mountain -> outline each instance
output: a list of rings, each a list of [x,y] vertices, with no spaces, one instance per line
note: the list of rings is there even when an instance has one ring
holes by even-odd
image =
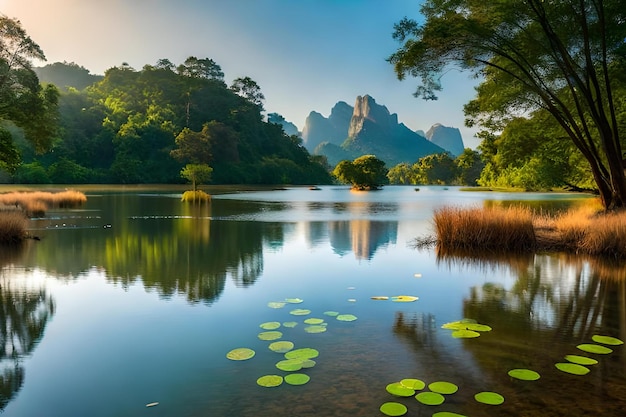
[[[425,135],[428,140],[451,153],[454,158],[462,154],[465,148],[463,142],[461,134],[458,128],[447,127],[440,124],[435,124],[427,131]]]
[[[316,112],[311,112],[306,120],[302,134],[304,146],[312,153],[325,155],[332,166],[344,159],[353,159],[364,154],[372,154],[385,162],[387,166],[391,167],[403,162],[414,163],[421,157],[431,154],[445,152],[443,148],[398,122],[397,114],[391,114],[384,105],[380,105],[369,95],[356,97],[354,108],[343,102],[338,102],[333,108],[328,119]]]
[[[285,133],[290,136],[294,135],[299,137],[300,133],[296,125],[291,122],[287,121],[283,116],[277,113],[268,113],[268,122],[280,125]]]

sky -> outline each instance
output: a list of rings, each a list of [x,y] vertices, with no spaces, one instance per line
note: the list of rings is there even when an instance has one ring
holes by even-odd
[[[126,63],[138,70],[165,57],[177,65],[190,56],[213,59],[223,70],[227,85],[235,78],[248,76],[258,83],[264,95],[266,111],[279,113],[301,130],[309,113],[314,110],[327,117],[335,104],[341,100],[353,106],[357,96],[368,94],[392,113],[398,113],[398,120],[414,130],[428,130],[435,122],[460,129],[466,147],[476,148],[475,130],[464,128],[463,105],[473,97],[476,81],[466,73],[451,70],[442,77],[443,89],[437,101],[426,101],[413,97],[417,80],[398,81],[391,64],[385,60],[401,45],[392,38],[393,25],[405,16],[419,20],[420,0],[0,0],[0,13],[19,20],[28,34],[44,51],[48,62],[33,62],[36,67],[56,62],[73,62],[86,68],[93,74],[104,74],[106,69]]]

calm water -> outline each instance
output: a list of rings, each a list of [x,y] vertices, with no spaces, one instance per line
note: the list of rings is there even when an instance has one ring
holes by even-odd
[[[19,251],[0,252],[0,283],[2,334],[0,405],[6,417],[73,416],[378,416],[381,403],[397,400],[408,407],[408,416],[428,416],[443,410],[470,416],[622,416],[626,407],[626,350],[620,345],[607,355],[586,354],[575,347],[599,334],[626,339],[626,268],[564,255],[536,255],[496,259],[438,258],[434,250],[414,250],[411,239],[430,234],[432,209],[442,205],[509,204],[516,200],[551,211],[581,202],[566,195],[475,193],[435,187],[388,187],[379,192],[355,193],[344,187],[324,187],[319,192],[301,188],[216,195],[209,207],[180,204],[178,190],[87,191],[88,203],[82,209],[49,212],[46,218],[32,221],[33,233],[42,238]],[[308,385],[265,388],[256,385],[257,378],[268,374],[287,375],[274,366],[283,356],[268,349],[269,341],[259,340],[260,323],[298,321],[296,328],[279,327],[285,341],[319,350],[316,367],[302,371],[312,377]],[[385,391],[386,385],[404,378],[418,378],[426,382],[450,381],[460,388],[440,406],[425,406],[411,397],[398,399]],[[455,339],[441,324],[469,317],[494,328],[475,339]],[[586,376],[573,376],[554,368],[568,354],[591,356],[599,361]],[[505,404],[493,407],[475,402],[475,393],[492,390],[505,396]],[[527,367],[542,374],[537,382],[510,379],[508,370]],[[227,360],[226,353],[239,346],[256,350],[255,358],[239,362]],[[306,333],[304,319],[324,318],[328,331],[317,334]],[[407,303],[371,300],[373,296],[414,295],[420,300]],[[273,310],[267,303],[296,297],[305,301]],[[359,317],[355,322],[342,322],[324,314],[328,310]],[[289,314],[295,308],[312,310],[308,317]]]

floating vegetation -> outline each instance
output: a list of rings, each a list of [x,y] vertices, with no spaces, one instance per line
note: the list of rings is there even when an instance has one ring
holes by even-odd
[[[386,391],[391,394],[396,396],[403,397],[409,397],[415,395],[415,390],[411,388],[406,387],[400,382],[394,382],[396,383],[391,383],[386,386]]]
[[[311,359],[315,358],[319,356],[319,352],[315,349],[311,348],[300,348],[286,353],[285,356],[286,359]]]
[[[492,392],[482,392],[475,394],[474,398],[477,402],[490,405],[499,405],[504,403],[504,397],[498,393]]]
[[[294,347],[294,343],[289,341],[277,341],[279,342],[274,342],[269,345],[269,349],[273,351],[274,352],[281,353],[285,353],[293,349]]]
[[[574,363],[568,362],[566,363],[555,363],[555,367],[561,371],[571,374],[576,375],[585,375],[591,371],[584,366]]]
[[[311,359],[307,359],[302,361],[302,368],[304,369],[313,368],[316,364],[317,363],[313,360]]]
[[[508,375],[512,377],[513,378],[526,381],[534,381],[539,379],[540,378],[540,374],[534,371],[527,369],[513,369],[508,372]]]
[[[340,321],[344,321],[349,322],[357,320],[357,318],[355,315],[349,314],[341,314],[337,316],[336,315],[336,319]]]
[[[240,361],[249,359],[255,356],[255,351],[251,349],[247,348],[237,348],[230,351],[226,354],[226,357],[231,360]]]
[[[266,305],[268,305],[268,307],[276,309],[283,308],[286,304],[286,302],[282,302],[283,301],[279,302],[270,302]]]
[[[389,300],[389,297],[387,296],[371,296],[373,297],[369,297],[373,300]]]
[[[310,381],[310,377],[308,375],[300,373],[293,373],[284,377],[284,381],[289,384],[292,385],[303,385],[309,382]]]
[[[598,361],[592,358],[586,357],[587,356],[571,355],[566,355],[565,359],[570,362],[581,365],[594,365],[598,363]]]
[[[581,344],[576,347],[581,350],[589,353],[602,354],[608,354],[613,352],[613,350],[607,347],[599,345],[593,344]]]
[[[324,315],[332,317],[335,317],[339,315],[339,312],[333,311],[327,311],[323,313]]]
[[[281,385],[283,381],[283,377],[278,375],[266,375],[257,379],[257,384],[264,387],[276,387]]]
[[[281,326],[280,322],[265,322],[260,325],[261,328],[265,330],[273,330],[277,329]]]
[[[432,391],[441,394],[453,394],[458,391],[458,386],[452,383],[444,381],[439,381],[431,383],[427,387]]]
[[[294,321],[289,321],[291,322],[284,322],[282,325],[287,328],[293,328],[297,326],[298,324],[298,323]]]
[[[324,322],[324,319],[316,318],[307,318],[309,319],[305,319],[304,322],[305,324],[316,325],[320,324]]]
[[[598,335],[594,335],[592,338],[593,341],[597,343],[601,343],[603,344],[616,346],[624,344],[622,340],[609,336]]]
[[[403,295],[399,295],[401,296],[395,296],[391,297],[391,301],[396,302],[413,302],[418,300],[419,298],[415,296]]]
[[[490,326],[478,323],[472,319],[462,319],[462,320],[451,322],[446,323],[441,326],[443,329],[453,330],[452,337],[457,338],[475,338],[480,336],[480,332],[487,332],[493,330]]]
[[[302,360],[298,358],[294,358],[296,359],[288,359],[282,360],[277,363],[276,362],[276,367],[281,370],[288,372],[297,371],[301,369],[302,369]]]
[[[467,416],[463,415],[457,413],[445,411],[441,412],[438,412],[433,414],[432,417],[465,417]]]
[[[426,385],[424,381],[417,379],[410,378],[406,378],[401,380],[400,383],[404,386],[408,388],[412,388],[414,390],[422,390],[425,386]]]
[[[416,394],[415,399],[421,403],[427,405],[434,406],[442,404],[445,400],[444,396],[439,393],[433,392],[423,392]]]
[[[321,333],[326,332],[327,328],[326,326],[320,325],[311,325],[304,328],[305,332],[313,334],[317,333]]]
[[[393,402],[386,402],[380,406],[380,411],[384,414],[388,416],[401,416],[407,413],[408,411],[407,407],[401,403]]]
[[[462,329],[463,330],[456,330],[452,332],[451,336],[454,338],[475,338],[480,336],[480,333],[479,333],[475,331]]]
[[[305,315],[307,315],[311,313],[311,310],[305,309],[295,309],[291,311],[290,310],[290,314],[298,316]]]
[[[267,332],[262,332],[258,334],[258,338],[261,340],[269,341],[279,339],[283,336],[282,332],[278,331],[265,331]]]
[[[298,298],[287,298],[286,297],[285,302],[292,304],[298,304],[303,302],[305,300]]]

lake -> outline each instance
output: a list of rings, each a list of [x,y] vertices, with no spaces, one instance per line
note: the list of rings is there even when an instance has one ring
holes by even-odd
[[[389,401],[405,405],[408,416],[428,416],[445,411],[468,416],[535,416],[622,415],[626,407],[626,353],[625,346],[594,342],[595,335],[626,339],[626,266],[563,254],[456,257],[439,257],[434,249],[415,249],[413,239],[432,234],[432,210],[445,205],[470,206],[525,204],[551,211],[581,203],[587,197],[565,194],[464,192],[454,187],[387,187],[377,192],[354,192],[342,186],[324,186],[315,191],[304,188],[241,191],[223,188],[207,189],[214,197],[208,206],[180,203],[181,188],[84,188],[89,202],[79,209],[51,211],[44,218],[31,220],[32,233],[42,238],[17,251],[3,248],[0,257],[0,291],[3,315],[0,392],[0,406],[5,417],[140,416],[383,416],[379,408]],[[440,381],[452,383],[459,389],[442,395],[441,405],[425,405],[413,396],[399,397],[386,392],[388,385],[405,379],[420,379],[427,386],[414,394],[439,390],[427,385]],[[286,357],[268,348],[276,341],[292,341],[294,349],[313,348],[318,354],[299,371],[283,371],[275,366]],[[304,385],[259,386],[256,380],[267,375],[287,376],[296,373],[311,377]],[[588,357],[598,363],[584,366],[586,375],[575,375],[556,368],[569,355]],[[442,325],[470,318],[462,327],[479,328],[471,338],[453,338],[453,331]],[[475,394],[494,391],[505,399],[501,406],[477,402]],[[235,348],[253,349],[255,355],[247,360],[230,360],[226,355]],[[521,380],[508,374],[513,369],[528,369],[541,375],[537,380]],[[607,347],[612,351],[593,354],[578,348],[582,344]],[[419,299],[402,303],[396,296],[411,296]]]

